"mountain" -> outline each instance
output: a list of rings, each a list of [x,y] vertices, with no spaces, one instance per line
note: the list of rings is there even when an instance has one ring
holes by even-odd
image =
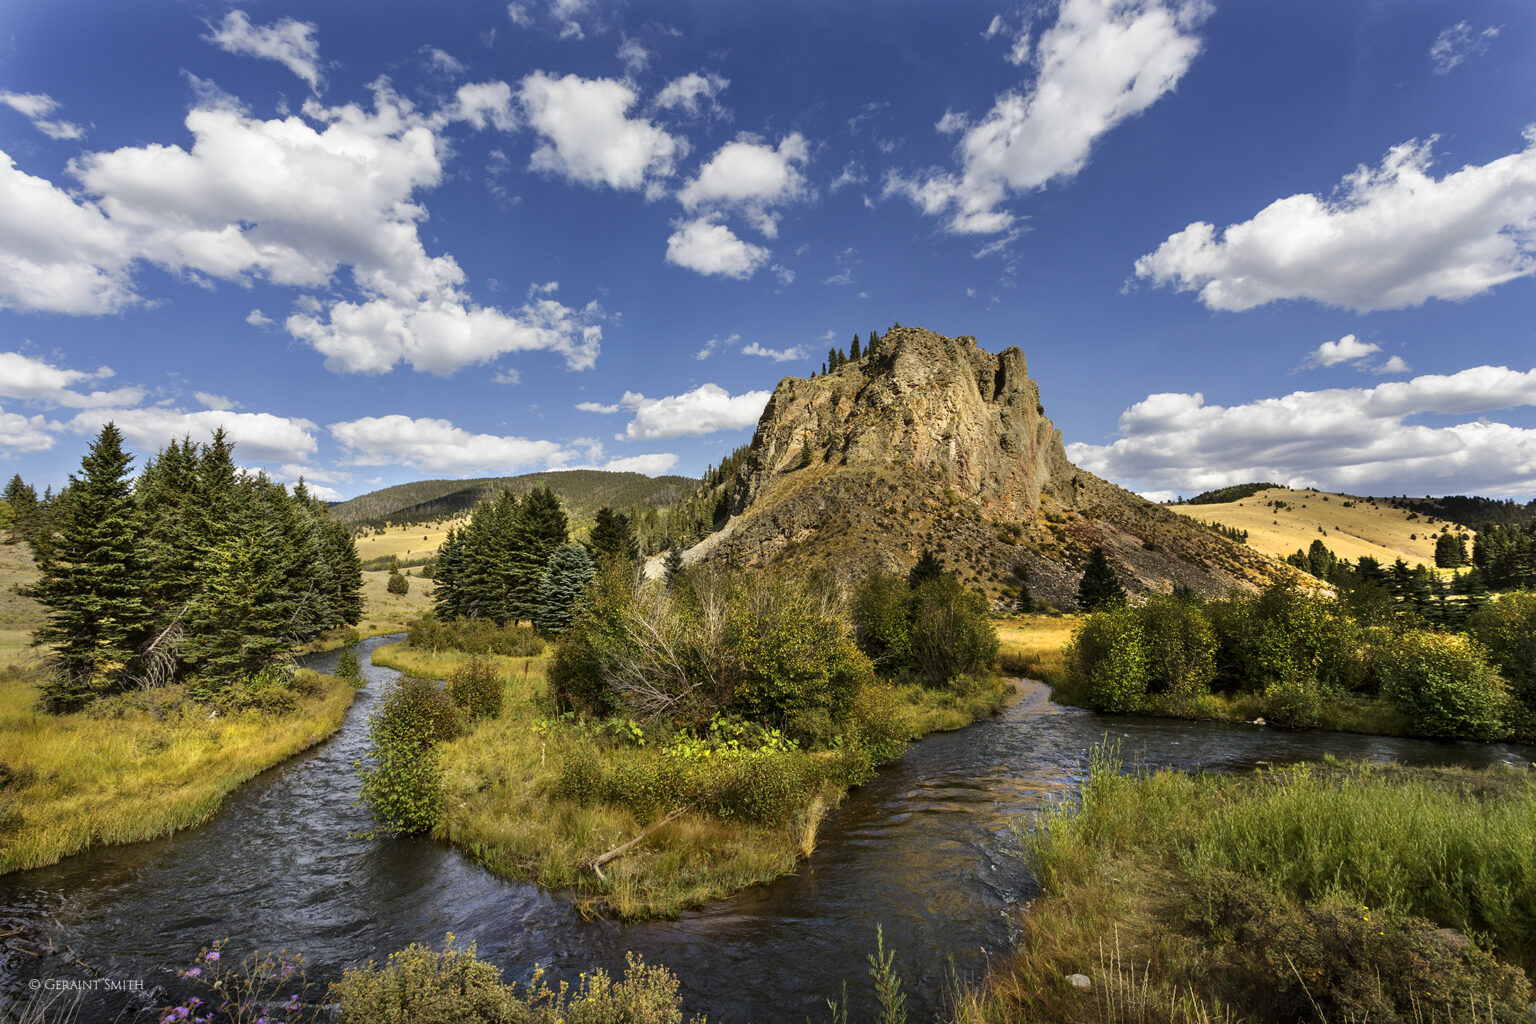
[[[392,486],[333,505],[329,510],[332,517],[349,524],[375,526],[435,523],[466,514],[483,498],[497,490],[509,489],[524,493],[545,484],[561,497],[572,520],[590,520],[601,506],[624,510],[638,505],[661,506],[693,491],[699,482],[680,476],[648,477],[640,473],[596,470],[569,470],[525,474],[517,476],[460,480],[427,480]]]
[[[853,580],[875,569],[905,572],[928,547],[971,586],[998,597],[1012,568],[1022,564],[1034,597],[1071,608],[1086,555],[1100,545],[1132,592],[1168,592],[1178,585],[1209,596],[1257,589],[1276,579],[1300,579],[1293,569],[1082,470],[1069,462],[1018,347],[988,354],[970,336],[946,337],[927,330],[896,326],[866,356],[819,377],[783,379],[765,408],[737,479],[726,526],[689,550],[686,557],[743,566],[788,562]]]

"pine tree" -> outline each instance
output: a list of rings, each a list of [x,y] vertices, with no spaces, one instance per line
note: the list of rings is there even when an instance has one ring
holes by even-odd
[[[868,337],[868,341],[866,347],[866,355],[874,354],[880,339],[876,331],[870,330]]]
[[[537,611],[539,586],[551,554],[568,540],[568,519],[559,499],[547,485],[531,491],[521,505],[512,533],[512,543],[509,558],[507,613],[503,621],[531,620]]]
[[[909,572],[907,581],[909,588],[916,589],[927,581],[937,579],[944,575],[944,566],[930,549],[925,548],[917,561]]]
[[[596,512],[596,519],[586,546],[593,560],[598,563],[611,559],[618,559],[632,562],[638,559],[638,547],[629,517],[604,506]]]
[[[594,563],[584,547],[574,544],[566,544],[555,549],[551,556],[545,573],[540,582],[538,607],[532,621],[540,630],[552,635],[560,633],[569,623],[575,612],[585,588],[595,574]]]
[[[34,488],[16,474],[11,479],[3,493],[3,500],[10,506],[11,518],[7,542],[23,541],[32,544],[42,528],[42,511]]]
[[[675,589],[681,580],[684,569],[684,564],[680,549],[674,545],[669,550],[663,562],[664,577],[665,585],[670,589]]]
[[[409,592],[409,583],[397,565],[391,569],[387,578],[386,589],[389,594],[404,595]]]
[[[856,362],[860,360],[861,356],[860,347],[860,339],[856,332],[852,339],[849,352],[849,357],[850,361]]]
[[[1095,547],[1091,552],[1078,591],[1078,605],[1084,611],[1091,612],[1124,605],[1126,598],[1126,593],[1118,577],[1101,547]]]
[[[802,469],[808,468],[814,463],[814,453],[809,435],[807,435],[803,440],[797,468]]]
[[[134,506],[129,486],[130,457],[122,450],[122,435],[111,421],[102,428],[82,461],[80,478],[71,475],[69,487],[50,511],[50,534],[40,545],[38,583],[24,591],[47,608],[45,624],[33,632],[33,645],[53,645],[54,679],[44,692],[44,702],[56,710],[69,710],[98,693],[112,692],[129,684],[139,646],[147,641],[153,622],[144,598],[150,579],[135,537]]]

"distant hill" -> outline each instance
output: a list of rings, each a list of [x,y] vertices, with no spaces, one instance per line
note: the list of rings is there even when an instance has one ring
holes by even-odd
[[[1259,491],[1282,486],[1272,482],[1257,482],[1237,485],[1205,492],[1189,499],[1187,505],[1217,504],[1240,501]]]
[[[1247,544],[1256,550],[1279,558],[1309,547],[1314,540],[1321,540],[1336,555],[1353,561],[1366,554],[1388,565],[1400,557],[1410,564],[1434,564],[1435,539],[1442,530],[1464,531],[1463,527],[1440,515],[1397,506],[1398,499],[1374,498],[1314,490],[1297,490],[1273,485],[1224,502],[1168,506],[1174,512],[1194,520],[1247,532]]]
[[[1440,497],[1411,498],[1405,497],[1378,499],[1396,507],[1450,521],[1474,530],[1480,530],[1488,525],[1519,526],[1536,521],[1536,499],[1523,505],[1510,500],[1501,500],[1474,496],[1453,495]]]
[[[331,516],[345,523],[380,528],[387,524],[398,526],[440,523],[468,513],[480,500],[496,490],[508,489],[524,493],[546,484],[565,501],[568,514],[579,521],[592,518],[600,507],[623,509],[638,505],[666,505],[693,491],[699,482],[682,476],[648,477],[640,473],[593,470],[571,470],[525,474],[517,476],[460,480],[426,480],[387,487],[331,506]]]
[[[854,581],[874,569],[905,573],[928,548],[969,585],[998,599],[1015,567],[1022,567],[1034,597],[1071,608],[1087,555],[1102,546],[1128,589],[1142,594],[1184,588],[1209,596],[1256,590],[1277,579],[1306,583],[1295,569],[1094,476],[1070,463],[1017,347],[989,354],[970,337],[945,337],[923,329],[896,326],[867,354],[812,379],[786,378],[776,387],[739,466],[722,527],[685,552],[684,559],[746,567],[780,562]]]

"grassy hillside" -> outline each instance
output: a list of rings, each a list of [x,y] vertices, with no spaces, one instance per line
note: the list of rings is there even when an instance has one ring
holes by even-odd
[[[1434,564],[1435,538],[1442,529],[1458,530],[1457,526],[1436,516],[1396,507],[1383,500],[1319,491],[1271,487],[1234,502],[1170,506],[1174,512],[1202,522],[1213,522],[1248,532],[1248,546],[1279,558],[1309,547],[1314,540],[1322,540],[1336,555],[1353,561],[1366,554],[1388,565],[1400,557],[1410,564]]]
[[[638,473],[591,470],[571,470],[526,474],[518,476],[461,480],[425,480],[381,489],[332,506],[331,515],[339,521],[352,524],[382,525],[386,520],[394,525],[431,524],[466,514],[484,497],[496,489],[510,489],[525,493],[545,484],[562,498],[573,521],[589,520],[602,505],[621,510],[639,504],[661,506],[693,490],[698,481],[679,476],[648,477]]]
[[[16,586],[33,583],[38,577],[26,544],[0,542],[0,668],[32,657],[35,652],[29,647],[31,631],[42,621],[42,608],[34,601],[16,594]]]

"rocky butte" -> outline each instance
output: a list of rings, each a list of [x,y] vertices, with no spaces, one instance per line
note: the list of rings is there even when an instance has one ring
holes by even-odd
[[[1015,566],[1023,565],[1033,596],[1071,608],[1086,554],[1101,545],[1132,593],[1170,592],[1177,584],[1207,597],[1254,590],[1276,579],[1299,579],[1295,570],[1080,469],[1069,461],[1019,347],[987,353],[970,336],[946,337],[924,329],[896,326],[868,354],[821,377],[782,379],[764,410],[730,501],[731,518],[723,528],[688,551],[686,558],[749,567],[785,560],[852,580],[876,569],[903,572],[929,547],[969,585],[996,597]]]

